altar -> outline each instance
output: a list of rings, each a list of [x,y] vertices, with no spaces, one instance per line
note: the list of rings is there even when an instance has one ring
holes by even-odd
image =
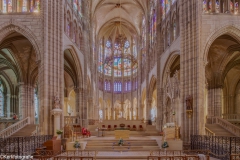
[[[129,139],[130,132],[131,131],[126,129],[122,130],[118,129],[114,131],[115,137],[115,139],[121,139],[119,138],[125,139]]]

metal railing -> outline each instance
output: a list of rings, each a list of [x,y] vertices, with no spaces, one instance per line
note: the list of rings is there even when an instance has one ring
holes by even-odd
[[[195,155],[188,155],[182,156],[178,155],[180,156],[149,156],[148,155],[147,160],[198,160],[202,157],[201,156]],[[206,160],[209,160],[209,157],[206,158],[204,157]]]
[[[240,154],[232,154],[230,158],[230,160],[240,160]]]
[[[0,155],[17,155],[21,156],[30,155],[35,152],[36,149],[40,147],[42,147],[43,143],[47,141],[48,140],[52,139],[52,135],[42,135],[40,136],[21,137],[16,137],[0,138]]]
[[[229,159],[231,154],[236,154],[240,153],[240,137],[231,137],[215,136],[197,135],[191,135],[191,149],[194,150],[200,150],[204,149],[209,150],[209,155],[216,158],[224,160]]]
[[[219,117],[208,117],[207,119],[207,123],[210,124],[218,124],[223,127],[223,128],[227,130],[236,136],[240,137],[240,128],[234,125],[226,120]]]
[[[69,150],[61,152],[58,152],[50,150],[38,150],[34,156],[35,159],[46,159],[50,158],[55,159],[70,159],[70,158],[74,159],[91,160],[96,159],[97,153],[98,153],[97,151],[79,150]]]
[[[0,138],[5,138],[9,137],[24,127],[29,124],[30,124],[30,118],[28,117],[24,119],[19,121],[8,127],[0,132]]]

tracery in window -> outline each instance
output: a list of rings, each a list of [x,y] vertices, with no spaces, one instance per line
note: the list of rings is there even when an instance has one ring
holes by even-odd
[[[12,8],[13,7],[12,4],[12,0],[8,0],[8,12],[12,12],[13,11]]]
[[[216,13],[220,13],[220,0],[216,0],[216,10],[215,8]]]
[[[167,15],[170,10],[171,0],[165,0],[166,9],[166,13]]]
[[[103,66],[104,70],[104,74],[107,76],[111,76],[113,71],[113,77],[129,76],[133,73],[131,72],[136,73],[137,71],[137,53],[135,41],[131,41],[133,42],[131,43],[127,40],[125,40],[122,46],[120,42],[116,40],[114,44],[113,53],[112,50],[112,44],[110,40],[105,41],[105,45],[101,44],[100,46],[99,63],[99,72],[102,72],[102,67],[100,66]],[[130,46],[133,45],[133,53],[131,53]],[[103,47],[104,47],[104,53],[101,52]],[[122,51],[122,47],[123,49],[123,54]]]
[[[203,12],[206,13],[208,11],[207,6],[207,0],[203,0]]]
[[[174,19],[173,22],[173,40],[177,39],[176,38],[176,19]]]

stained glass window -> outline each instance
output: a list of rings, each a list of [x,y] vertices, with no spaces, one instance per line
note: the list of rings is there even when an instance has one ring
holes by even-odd
[[[128,81],[128,91],[132,90],[131,89],[131,81]]]
[[[167,15],[170,10],[171,0],[165,0],[166,9],[166,13]]]
[[[112,68],[113,70],[113,75],[116,77],[126,76],[130,76],[133,68],[135,74],[136,73],[137,67],[137,65],[136,58],[133,58],[131,54],[130,47],[131,43],[130,42],[126,40],[123,46],[124,48],[124,53],[122,56],[122,52],[119,43],[115,43],[113,53],[112,52],[112,48],[111,41],[107,40],[104,47],[104,59],[103,61],[100,57],[99,60],[99,70],[101,73],[101,68],[100,66],[102,62],[104,66],[104,74],[108,76],[111,76],[112,74]],[[135,53],[135,56],[137,56],[137,53]],[[136,48],[135,46],[135,50],[136,52]],[[114,52],[114,56],[113,54]]]
[[[99,66],[98,64],[99,70],[98,68],[99,72],[101,72],[102,74],[103,70],[103,56],[102,52],[103,46],[102,45],[102,41],[100,42],[99,53],[99,58],[98,56],[99,62]]]
[[[107,90],[107,81],[105,81],[104,85],[104,89]]]
[[[99,119],[103,119],[103,112],[100,108],[99,113]]]
[[[176,38],[176,20],[174,18],[173,23],[173,40],[177,39]]]
[[[154,42],[154,38],[156,34],[156,13],[155,9],[152,9],[152,13],[150,14],[152,14],[152,18],[150,28],[150,38],[152,44]]]
[[[2,3],[3,3],[2,6],[3,7],[2,11],[3,13],[7,13],[7,0],[3,0]]]
[[[238,9],[239,7],[238,8],[239,3],[237,1],[235,4],[235,14],[239,13]]]
[[[34,91],[34,102],[35,114],[35,118],[37,124],[38,122],[39,108],[39,105],[38,96],[35,88]]]
[[[77,12],[78,8],[77,2],[78,4],[77,0],[73,0],[73,8],[75,12],[76,10]]]
[[[29,8],[27,6],[28,2],[27,4],[28,0],[18,0],[17,3],[17,12],[27,12],[27,8]]]
[[[166,14],[165,9],[165,0],[160,0],[161,4],[161,7],[162,19],[166,18],[165,17],[165,12]]]
[[[40,0],[35,0],[35,7],[34,12],[39,12],[40,10]]]
[[[146,60],[146,28],[145,19],[143,16],[142,27],[142,64],[144,64]]]
[[[82,16],[82,0],[78,0],[78,12],[79,16]]]
[[[12,0],[8,0],[8,12],[12,12]]]
[[[4,101],[3,88],[1,84],[1,80],[0,82],[0,116],[4,116],[4,111],[3,108],[4,110],[3,104],[4,106]]]
[[[209,9],[207,10],[211,11],[212,9],[212,4],[213,3],[209,2]]]
[[[215,8],[216,13],[220,13],[220,0],[216,0],[216,10]]]
[[[207,12],[208,8],[207,10],[207,0],[203,0],[203,11],[204,13]]]

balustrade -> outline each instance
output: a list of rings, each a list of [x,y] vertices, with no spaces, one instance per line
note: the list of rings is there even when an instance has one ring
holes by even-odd
[[[19,121],[12,125],[0,132],[0,138],[6,138],[12,135],[27,125],[30,124],[30,118],[28,117],[24,119]]]
[[[226,120],[219,117],[208,117],[207,122],[207,123],[212,124],[218,124],[223,127],[223,128],[227,130],[233,134],[239,137],[240,137],[240,128],[234,125]]]

